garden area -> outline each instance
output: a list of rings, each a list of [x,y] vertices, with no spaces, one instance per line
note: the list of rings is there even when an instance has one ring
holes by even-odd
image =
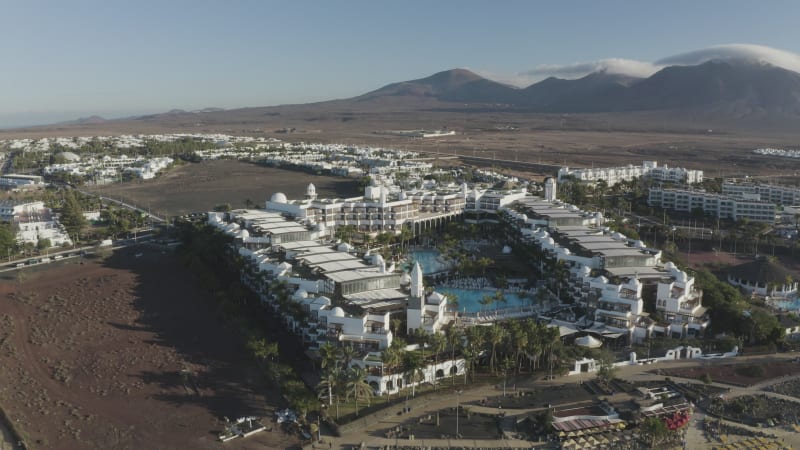
[[[763,390],[793,397],[800,399],[800,379],[792,379],[768,387]]]
[[[800,367],[796,362],[770,362],[763,364],[729,364],[685,367],[670,369],[659,369],[658,373],[662,375],[701,380],[707,383],[715,382],[745,387],[750,386],[772,379],[795,374]]]
[[[705,409],[712,414],[730,420],[753,426],[773,426],[781,424],[796,424],[800,415],[800,403],[776,398],[761,394],[736,397],[728,400],[718,399],[712,399]]]

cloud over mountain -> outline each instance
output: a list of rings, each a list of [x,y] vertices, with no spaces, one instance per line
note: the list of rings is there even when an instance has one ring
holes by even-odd
[[[525,85],[549,77],[572,79],[580,78],[589,74],[597,72],[641,78],[649,77],[665,67],[679,65],[696,65],[713,60],[729,61],[734,60],[743,60],[749,62],[765,63],[800,73],[800,55],[787,51],[765,46],[748,44],[727,44],[701,49],[667,57],[654,62],[650,62],[619,58],[607,58],[593,61],[564,64],[543,64],[505,79],[514,81],[514,85]]]
[[[681,65],[694,65],[701,64],[710,60],[743,60],[751,62],[765,63],[800,73],[800,55],[787,51],[765,46],[746,44],[729,44],[716,46],[680,54],[665,58],[656,62],[658,66]]]
[[[582,62],[562,65],[552,64],[544,64],[522,73],[524,75],[541,78],[553,76],[561,78],[579,78],[595,72],[604,72],[609,74],[624,75],[641,78],[650,76],[661,68],[653,63],[627,59],[617,58],[608,58],[590,62]]]

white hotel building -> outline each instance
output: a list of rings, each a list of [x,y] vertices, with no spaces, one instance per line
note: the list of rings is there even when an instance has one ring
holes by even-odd
[[[661,251],[646,247],[643,242],[630,239],[619,233],[603,228],[603,214],[580,211],[575,206],[528,197],[501,210],[504,220],[516,229],[522,242],[538,247],[551,261],[561,261],[568,272],[566,283],[569,295],[579,304],[586,306],[589,311],[586,317],[576,319],[575,326],[583,331],[605,338],[615,339],[624,338],[627,343],[640,342],[652,335],[669,335],[683,337],[701,334],[709,322],[700,301],[703,294],[693,288],[694,280],[668,263],[664,266],[661,261]],[[653,309],[660,311],[662,317],[657,320],[645,311],[645,302],[652,302]]]
[[[648,205],[674,211],[690,212],[696,209],[701,209],[706,215],[710,215],[720,219],[729,219],[734,220],[747,219],[753,221],[768,223],[774,223],[776,219],[776,207],[774,203],[737,196],[710,193],[698,190],[651,188],[648,195]]]
[[[732,180],[727,180],[722,185],[722,194],[745,198],[749,198],[782,205],[800,205],[800,188],[797,187],[750,183],[751,182],[739,182]]]
[[[703,181],[703,171],[680,168],[671,168],[666,165],[659,167],[657,161],[644,161],[641,166],[627,165],[629,166],[601,168],[576,168],[563,167],[558,170],[558,181],[563,181],[570,177],[580,182],[593,183],[604,179],[609,186],[616,184],[622,181],[629,181],[635,178],[648,178],[652,180],[666,183],[687,184],[699,183]]]

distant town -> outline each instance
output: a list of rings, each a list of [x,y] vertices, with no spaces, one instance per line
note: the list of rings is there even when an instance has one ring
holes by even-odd
[[[166,134],[0,141],[3,171],[0,186],[8,192],[0,202],[0,256],[6,256],[5,270],[23,271],[82,249],[140,245],[130,236],[143,235],[193,248],[199,265],[211,254],[237,272],[238,280],[293,338],[315,369],[293,376],[277,374],[279,348],[260,333],[244,344],[281,388],[288,408],[276,413],[278,423],[289,423],[309,446],[321,440],[321,420],[333,439],[369,432],[383,446],[425,438],[433,448],[445,441],[478,440],[483,436],[515,448],[692,448],[689,423],[697,413],[707,416],[702,436],[726,449],[723,437],[732,429],[765,448],[778,448],[797,427],[798,402],[781,403],[776,414],[737,419],[736,406],[723,402],[726,380],[705,372],[699,384],[684,381],[698,376],[684,367],[723,367],[756,355],[800,349],[800,276],[792,262],[797,248],[800,187],[763,183],[747,178],[710,178],[701,171],[639,160],[620,167],[563,167],[556,173],[526,180],[501,168],[453,166],[419,152],[342,144],[301,143],[219,134]],[[166,176],[178,166],[221,159],[352,179],[364,193],[348,199],[320,196],[312,182],[301,199],[277,191],[243,209],[222,204],[179,217],[160,217],[143,205],[134,205],[85,189],[114,183],[143,183]],[[227,428],[220,438],[224,441],[266,430],[263,423],[246,418]],[[751,386],[770,379],[772,369],[753,364],[736,366],[753,372]],[[423,417],[411,412],[442,400],[453,403]],[[544,387],[576,391],[564,396],[541,392]],[[796,384],[771,388],[797,397]],[[796,362],[779,362],[775,370],[796,371]],[[379,422],[388,414],[401,418],[389,428]],[[774,154],[779,150],[759,149],[755,153]]]

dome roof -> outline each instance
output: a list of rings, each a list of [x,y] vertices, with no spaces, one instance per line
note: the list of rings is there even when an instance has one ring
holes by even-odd
[[[332,309],[333,316],[336,317],[345,317],[345,314],[342,308],[337,306]]]
[[[587,335],[575,339],[575,344],[582,347],[593,348],[598,348],[602,346],[602,341],[599,340],[589,335]]]
[[[407,285],[411,283],[411,276],[406,272],[404,272],[401,276],[400,280],[400,284],[403,285]]]
[[[284,203],[282,204],[288,203],[288,199],[287,199],[286,195],[281,192],[275,192],[271,197],[270,201],[274,203]]]
[[[62,152],[60,152],[55,155],[56,160],[57,159],[61,159],[67,162],[75,162],[80,161],[81,157],[76,154],[72,152],[66,151]]]
[[[298,289],[294,294],[295,297],[300,298],[305,298],[308,296],[308,292],[306,290],[302,289]]]
[[[242,239],[246,239],[249,238],[250,235],[248,230],[244,229],[242,230],[241,231],[241,235]]]
[[[428,300],[436,304],[441,304],[441,302],[446,301],[446,297],[442,294],[438,292],[433,292],[432,294],[428,296]]]
[[[316,195],[316,189],[313,183],[309,183],[306,193],[310,196]]]
[[[667,262],[665,265],[665,269],[669,271],[671,271],[676,268],[675,264],[672,262]]]
[[[337,246],[337,251],[344,252],[348,252],[352,250],[352,246],[350,244],[346,243],[342,243]]]

